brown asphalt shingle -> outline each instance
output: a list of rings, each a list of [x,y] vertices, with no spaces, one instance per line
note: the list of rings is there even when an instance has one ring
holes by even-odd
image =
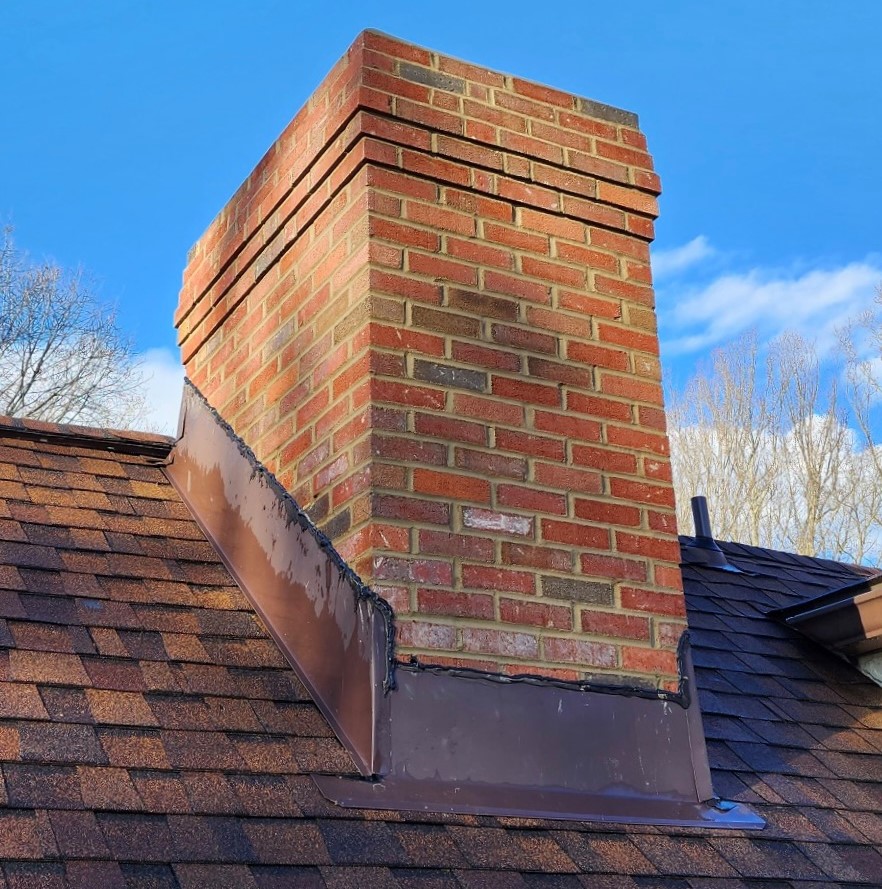
[[[846,665],[763,616],[766,611],[852,582],[855,570],[835,563],[731,545],[723,547],[751,575],[732,575],[694,567],[684,568],[697,679],[716,788],[723,796],[747,802],[769,821],[761,834],[424,813],[362,812],[336,807],[321,796],[308,773],[353,774],[353,764],[162,473],[162,438],[113,436],[82,429],[72,441],[58,437],[66,430],[42,426],[47,442],[9,420],[0,430],[0,886],[107,887],[358,887],[604,889],[755,889],[882,884],[882,691]]]

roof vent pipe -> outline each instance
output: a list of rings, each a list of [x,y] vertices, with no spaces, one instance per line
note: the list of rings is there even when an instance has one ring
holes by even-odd
[[[705,496],[696,496],[690,499],[695,529],[695,536],[681,547],[685,563],[698,564],[717,569],[734,572],[739,572],[737,568],[729,564],[723,552],[713,537],[707,502]]]
[[[713,537],[706,496],[695,496],[691,498],[691,505],[695,529],[696,542],[701,541],[700,545],[719,551],[721,550],[714,540]]]

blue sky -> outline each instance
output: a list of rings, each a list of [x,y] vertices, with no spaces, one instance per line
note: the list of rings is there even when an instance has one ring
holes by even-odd
[[[655,255],[664,362],[681,379],[711,348],[754,326],[766,340],[790,325],[831,348],[835,327],[869,301],[882,275],[881,230],[882,89],[878,66],[882,5],[878,0],[793,0],[580,2],[483,4],[471,2],[279,2],[275,0],[82,0],[4,0],[0,22],[0,74],[5,90],[0,130],[0,220],[15,226],[17,244],[35,256],[90,270],[104,298],[117,303],[122,323],[156,372],[156,403],[174,382],[177,357],[172,318],[187,250],[360,30],[371,26],[451,55],[530,78],[638,112],[664,186]]]

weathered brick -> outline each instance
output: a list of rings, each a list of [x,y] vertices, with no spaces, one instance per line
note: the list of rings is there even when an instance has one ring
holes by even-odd
[[[612,587],[609,583],[581,580],[570,577],[557,577],[549,575],[543,575],[541,579],[541,587],[543,595],[550,598],[604,605],[612,605],[614,600]]]
[[[488,377],[486,373],[473,370],[421,359],[415,359],[413,365],[413,374],[414,378],[440,386],[461,389],[467,389],[480,392],[487,390]]]
[[[462,642],[464,651],[498,655],[522,659],[537,659],[539,651],[539,641],[536,635],[526,633],[510,632],[492,629],[477,629],[467,628],[462,631]]]
[[[573,625],[572,607],[557,605],[552,605],[540,602],[501,598],[499,604],[500,618],[503,622],[530,626],[552,628],[562,630],[571,630]]]

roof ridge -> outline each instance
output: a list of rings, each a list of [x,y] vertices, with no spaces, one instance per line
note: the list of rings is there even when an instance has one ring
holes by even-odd
[[[0,415],[0,436],[55,443],[145,456],[166,457],[175,441],[173,437],[160,434],[135,430],[119,430],[49,422],[34,419]]]

